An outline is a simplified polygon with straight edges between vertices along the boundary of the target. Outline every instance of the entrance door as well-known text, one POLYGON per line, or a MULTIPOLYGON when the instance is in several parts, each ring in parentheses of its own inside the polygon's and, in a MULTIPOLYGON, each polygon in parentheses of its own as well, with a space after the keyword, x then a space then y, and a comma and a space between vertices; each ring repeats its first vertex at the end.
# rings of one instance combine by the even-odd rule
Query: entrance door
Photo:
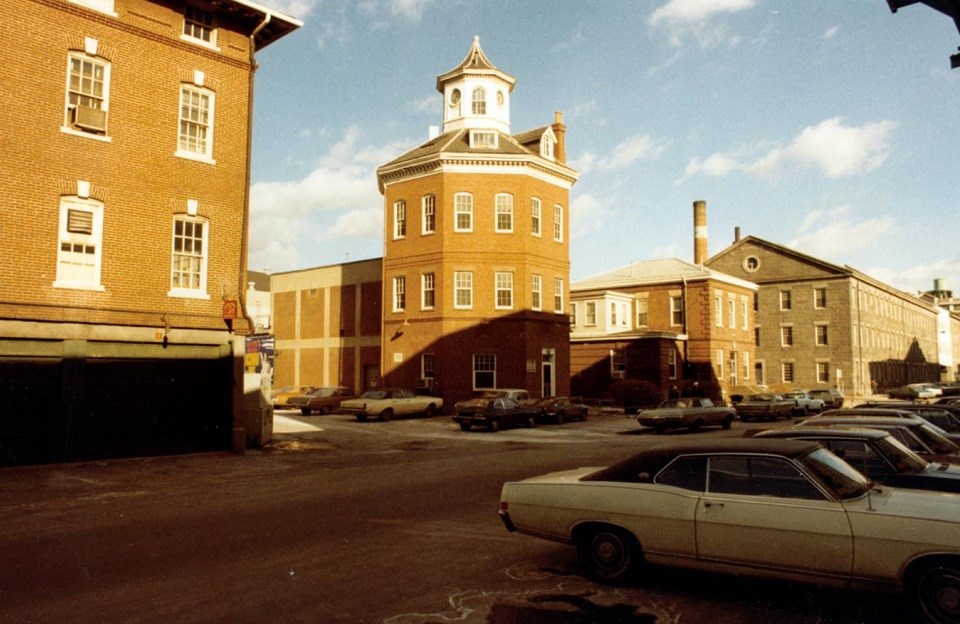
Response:
POLYGON ((555 373, 554 369, 555 349, 547 349, 542 349, 542 362, 541 366, 542 374, 542 383, 541 396, 546 397, 555 395, 555 373))
POLYGON ((380 384, 380 369, 379 365, 364 365, 363 370, 364 377, 363 388, 365 390, 378 388, 380 384))

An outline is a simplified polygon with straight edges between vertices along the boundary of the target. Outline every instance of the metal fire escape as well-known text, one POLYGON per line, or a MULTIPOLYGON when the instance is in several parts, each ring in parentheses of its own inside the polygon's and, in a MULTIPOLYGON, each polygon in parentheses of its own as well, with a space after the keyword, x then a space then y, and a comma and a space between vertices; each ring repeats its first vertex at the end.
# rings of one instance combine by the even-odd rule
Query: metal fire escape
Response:
MULTIPOLYGON (((886 0, 892 12, 896 13, 898 9, 914 4, 921 3, 942 13, 952 18, 959 31, 960 31, 960 0, 886 0)), ((950 65, 952 69, 960 68, 960 52, 950 56, 950 65)))

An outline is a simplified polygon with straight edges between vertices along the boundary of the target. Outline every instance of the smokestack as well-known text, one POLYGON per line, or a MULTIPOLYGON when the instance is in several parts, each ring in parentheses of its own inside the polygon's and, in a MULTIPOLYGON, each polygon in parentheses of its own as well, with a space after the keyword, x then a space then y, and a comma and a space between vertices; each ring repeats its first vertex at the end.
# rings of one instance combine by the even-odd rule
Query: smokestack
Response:
POLYGON ((554 122, 551 127, 556 137, 556 143, 554 156, 556 161, 560 163, 565 163, 565 131, 566 127, 563 121, 563 113, 555 110, 555 117, 554 122))
POLYGON ((741 237, 741 233, 740 228, 739 226, 735 226, 734 237, 734 243, 739 242, 741 237))
POLYGON ((694 264, 701 265, 705 262, 708 257, 708 244, 707 227, 706 202, 702 200, 693 201, 694 219, 694 264))

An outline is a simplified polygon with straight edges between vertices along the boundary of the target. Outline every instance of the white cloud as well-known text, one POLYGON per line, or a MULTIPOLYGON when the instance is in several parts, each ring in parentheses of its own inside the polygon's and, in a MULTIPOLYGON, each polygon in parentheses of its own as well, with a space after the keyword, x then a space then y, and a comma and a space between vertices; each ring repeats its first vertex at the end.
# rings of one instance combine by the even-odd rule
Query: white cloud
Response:
POLYGON ((918 265, 902 269, 892 269, 888 267, 872 267, 863 271, 872 277, 906 292, 915 293, 933 290, 935 278, 940 278, 944 280, 943 287, 948 290, 952 290, 955 296, 960 293, 960 255, 952 258, 938 259, 931 263, 918 265))
POLYGON ((317 167, 301 180, 257 182, 251 188, 250 267, 268 267, 273 271, 295 268, 300 259, 297 249, 306 243, 337 239, 381 237, 382 233, 382 197, 377 188, 375 168, 397 156, 401 145, 412 145, 410 139, 382 146, 357 146, 362 134, 355 128, 349 128, 341 141, 331 147, 328 153, 321 158, 317 167))
POLYGON ((719 14, 729 14, 752 8, 756 5, 756 0, 670 0, 666 3, 654 10, 648 18, 647 23, 652 27, 662 27, 666 29, 671 45, 680 46, 688 36, 694 37, 702 48, 712 47, 723 44, 734 47, 740 43, 740 36, 728 36, 725 27, 721 24, 712 24, 710 20, 719 14))
POLYGON ((594 170, 602 170, 606 171, 622 169, 630 166, 639 160, 653 159, 658 158, 666 148, 666 144, 657 141, 648 135, 634 135, 615 146, 612 153, 608 156, 598 156, 593 152, 585 152, 579 158, 572 162, 572 166, 582 174, 594 170))
POLYGON ((874 245, 888 237, 895 231, 896 225, 892 217, 883 215, 860 221, 854 221, 854 209, 848 205, 841 205, 834 208, 827 213, 816 211, 807 214, 800 228, 801 235, 789 242, 787 246, 800 250, 804 253, 833 262, 843 262, 837 258, 849 257, 854 252, 874 245))
POLYGON ((571 199, 570 207, 571 217, 570 229, 572 238, 577 239, 600 231, 610 215, 608 208, 597 198, 589 194, 579 194, 571 199))
POLYGON ((836 36, 840 29, 840 26, 832 26, 825 31, 822 37, 824 39, 830 39, 836 36))
POLYGON ((746 172, 759 176, 772 176, 789 167, 817 169, 826 177, 837 178, 869 173, 882 165, 890 151, 889 141, 896 124, 890 120, 856 126, 843 126, 839 116, 806 128, 787 146, 776 146, 767 141, 760 142, 755 146, 734 151, 717 152, 705 158, 695 157, 690 160, 679 183, 697 175, 723 177, 733 172, 746 172))
POLYGON ((316 6, 320 3, 320 0, 262 0, 257 3, 266 8, 268 8, 301 20, 311 13, 316 6))

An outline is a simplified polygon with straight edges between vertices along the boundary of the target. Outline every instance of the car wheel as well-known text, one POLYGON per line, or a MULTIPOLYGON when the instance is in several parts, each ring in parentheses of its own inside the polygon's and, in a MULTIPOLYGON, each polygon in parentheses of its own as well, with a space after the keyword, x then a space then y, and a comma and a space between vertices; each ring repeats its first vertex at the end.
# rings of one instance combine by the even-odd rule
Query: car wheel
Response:
POLYGON ((367 419, 367 415, 365 414, 356 414, 356 419, 361 422, 365 422, 367 419))
POLYGON ((721 421, 721 425, 722 429, 728 430, 731 428, 733 419, 732 417, 728 416, 721 421))
POLYGON ((327 415, 331 412, 331 407, 329 406, 325 405, 321 407, 320 411, 321 415, 327 415))
POLYGON ((311 410, 307 408, 301 408, 300 412, 301 410, 302 415, 307 416, 308 416, 311 414, 311 410))
POLYGON ((584 422, 586 420, 587 416, 587 412, 586 410, 582 410, 579 415, 579 420, 580 422, 584 422))
POLYGON ((488 427, 491 432, 496 432, 500 430, 500 423, 499 419, 492 419, 489 424, 488 427))
POLYGON ((923 572, 918 579, 916 589, 918 602, 929 621, 935 624, 954 624, 960 620, 960 568, 950 564, 932 566, 923 572))
POLYGON ((424 412, 425 417, 430 418, 434 417, 436 413, 436 409, 435 405, 431 403, 426 408, 424 412))
POLYGON ((623 579, 632 569, 634 565, 635 540, 626 532, 613 527, 600 527, 592 529, 578 541, 578 556, 581 563, 586 569, 589 574, 595 578, 606 581, 615 581, 623 579))
POLYGON ((460 422, 459 425, 462 431, 469 431, 471 428, 471 423, 469 422, 460 422))
POLYGON ((564 415, 562 412, 558 412, 556 418, 556 423, 559 425, 564 423, 565 417, 564 419, 564 415))
POLYGON ((393 416, 393 409, 387 408, 381 412, 380 416, 380 420, 384 422, 390 421, 393 416))
POLYGON ((527 416, 525 423, 526 428, 531 428, 535 427, 536 423, 536 421, 535 416, 531 414, 527 416))

